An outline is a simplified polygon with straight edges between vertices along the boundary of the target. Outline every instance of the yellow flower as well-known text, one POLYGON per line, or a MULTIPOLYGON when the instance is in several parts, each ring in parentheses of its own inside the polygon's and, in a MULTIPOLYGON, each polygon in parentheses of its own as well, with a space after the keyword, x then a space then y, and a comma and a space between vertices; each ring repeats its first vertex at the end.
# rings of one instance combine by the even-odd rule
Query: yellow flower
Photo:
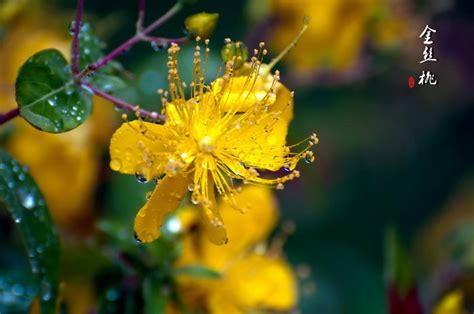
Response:
MULTIPOLYGON (((297 300, 297 292, 295 276, 290 267, 278 254, 265 252, 265 240, 275 225, 278 213, 275 201, 272 197, 270 190, 262 187, 248 186, 236 197, 236 202, 248 208, 247 212, 243 214, 235 210, 226 202, 220 202, 219 208, 223 218, 226 222, 229 239, 227 246, 216 246, 209 242, 200 232, 199 228, 184 234, 184 253, 176 266, 203 265, 221 274, 221 279, 200 279, 183 275, 178 277, 178 286, 187 306, 194 310, 200 310, 207 313, 227 313, 231 314, 246 313, 253 311, 288 311, 294 308, 297 300), (245 233, 241 230, 245 225, 245 233)), ((192 212, 195 208, 188 207, 177 212, 192 212)))
MULTIPOLYGON (((97 177, 101 159, 99 147, 104 146, 109 141, 114 126, 112 105, 103 100, 94 98, 95 107, 91 118, 77 129, 63 134, 50 134, 37 130, 19 117, 13 121, 14 131, 6 142, 6 149, 18 160, 29 167, 31 173, 44 195, 48 205, 56 222, 62 225, 73 223, 77 225, 77 219, 88 219, 92 213, 92 202, 97 184, 97 177)), ((64 55, 68 56, 70 48, 70 37, 66 32, 63 36, 54 28, 44 26, 44 15, 28 15, 27 18, 16 20, 14 24, 9 27, 0 49, 0 105, 1 111, 5 111, 16 106, 14 95, 14 84, 18 70, 29 57, 42 49, 55 48, 61 51, 64 55)))
POLYGON ((449 293, 443 297, 433 310, 433 314, 460 314, 465 313, 463 309, 463 305, 464 293, 460 290, 456 290, 449 293))
POLYGON ((277 20, 275 32, 271 43, 276 49, 281 49, 292 35, 293 31, 300 28, 301 22, 305 15, 310 17, 310 24, 307 32, 298 45, 288 56, 287 60, 300 71, 311 71, 322 69, 340 71, 347 70, 356 63, 365 44, 369 40, 377 47, 388 47, 393 46, 400 42, 410 30, 407 14, 399 8, 405 6, 398 3, 398 9, 393 0, 322 0, 318 1, 310 0, 272 0, 272 10, 276 16, 277 20))
MULTIPOLYGON (((317 142, 316 134, 311 137, 309 146, 299 153, 290 153, 290 147, 285 145, 288 125, 292 117, 293 95, 279 80, 278 70, 274 75, 266 74, 268 70, 261 62, 261 56, 267 53, 262 43, 249 64, 237 72, 232 68, 235 60, 227 61, 224 75, 209 85, 204 84, 204 75, 200 59, 200 46, 196 46, 194 61, 194 78, 189 85, 191 98, 186 99, 184 84, 179 77, 177 56, 180 49, 175 43, 169 49, 169 92, 160 91, 166 123, 162 125, 137 120, 123 124, 112 137, 110 148, 112 169, 127 174, 136 174, 141 181, 164 177, 157 185, 150 199, 138 213, 135 220, 135 233, 142 242, 150 242, 160 235, 159 229, 166 214, 176 209, 188 191, 192 191, 191 201, 195 204, 200 204, 200 213, 206 225, 207 233, 211 241, 217 244, 225 243, 227 238, 223 220, 216 205, 214 189, 228 202, 241 210, 246 209, 235 204, 235 196, 239 192, 232 181, 236 179, 248 183, 268 185, 282 189, 284 183, 300 175, 295 168, 300 159, 314 160, 312 152, 306 149, 317 142), (285 167, 289 173, 275 178, 260 177, 260 170, 274 172, 285 167)), ((206 42, 206 57, 209 50, 206 42)))

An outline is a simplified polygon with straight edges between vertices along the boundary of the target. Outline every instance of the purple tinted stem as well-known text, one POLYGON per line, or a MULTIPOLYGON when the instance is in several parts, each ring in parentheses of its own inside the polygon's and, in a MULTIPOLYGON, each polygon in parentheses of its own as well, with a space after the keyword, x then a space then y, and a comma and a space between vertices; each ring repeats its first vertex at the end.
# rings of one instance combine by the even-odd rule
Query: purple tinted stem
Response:
POLYGON ((71 69, 73 74, 75 75, 79 74, 80 71, 79 66, 79 35, 80 31, 84 5, 84 0, 78 0, 77 3, 75 22, 73 26, 73 33, 74 31, 72 44, 71 61, 71 69))
POLYGON ((20 114, 19 108, 15 108, 3 114, 0 114, 0 124, 3 124, 14 118, 20 114))
POLYGON ((145 15, 145 0, 138 0, 138 14, 137 27, 137 31, 140 31, 143 24, 143 22, 145 15))
POLYGON ((139 112, 141 117, 145 117, 156 122, 160 123, 164 123, 165 119, 164 115, 159 114, 156 112, 152 112, 142 109, 135 105, 130 104, 103 91, 99 89, 88 83, 83 83, 81 84, 90 90, 96 95, 102 98, 111 102, 118 108, 126 111, 138 113, 139 112))
POLYGON ((109 62, 125 51, 132 47, 133 45, 142 40, 142 36, 146 36, 147 35, 163 24, 176 14, 180 10, 182 6, 180 2, 178 2, 168 11, 166 13, 143 30, 142 32, 135 35, 104 57, 88 67, 90 70, 95 71, 106 65, 109 62))

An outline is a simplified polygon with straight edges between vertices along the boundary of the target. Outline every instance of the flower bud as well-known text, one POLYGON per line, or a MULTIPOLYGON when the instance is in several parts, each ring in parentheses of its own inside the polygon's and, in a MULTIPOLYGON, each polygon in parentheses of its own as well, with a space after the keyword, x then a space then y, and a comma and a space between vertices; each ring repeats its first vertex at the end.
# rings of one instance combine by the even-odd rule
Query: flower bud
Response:
POLYGON ((196 37, 209 38, 209 37, 215 28, 218 20, 219 14, 217 13, 209 13, 204 12, 192 15, 186 18, 185 23, 185 27, 191 37, 196 37))
POLYGON ((247 60, 249 55, 248 49, 244 43, 239 41, 235 42, 229 42, 225 44, 221 51, 221 56, 224 62, 226 63, 230 61, 234 61, 234 68, 237 69, 241 67, 247 60))

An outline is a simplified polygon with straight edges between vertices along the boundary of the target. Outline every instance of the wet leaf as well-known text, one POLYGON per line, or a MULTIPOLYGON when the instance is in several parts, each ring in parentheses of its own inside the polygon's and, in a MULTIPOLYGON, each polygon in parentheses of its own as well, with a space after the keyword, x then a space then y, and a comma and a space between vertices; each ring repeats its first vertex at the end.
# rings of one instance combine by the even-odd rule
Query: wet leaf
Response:
POLYGON ((119 90, 124 88, 128 85, 120 78, 116 76, 112 75, 104 74, 99 72, 94 74, 92 82, 94 86, 106 92, 111 92, 119 90))
POLYGON ((81 124, 88 118, 91 113, 91 94, 74 83, 70 72, 70 68, 64 56, 57 49, 49 49, 38 52, 27 60, 20 69, 15 85, 16 100, 20 109, 21 116, 34 126, 44 131, 55 133, 65 132, 75 128, 81 124))
POLYGON ((104 56, 102 48, 104 45, 100 39, 95 35, 91 26, 89 23, 82 23, 79 34, 79 66, 81 70, 85 68, 90 64, 95 62, 104 56))
POLYGON ((222 276, 218 272, 206 267, 202 265, 188 265, 190 266, 185 266, 175 269, 174 274, 177 275, 185 275, 197 278, 216 279, 222 278, 220 277, 222 276))
MULTIPOLYGON (((84 69, 89 65, 96 62, 105 55, 103 51, 104 44, 94 32, 92 26, 88 23, 82 23, 79 35, 79 66, 82 71, 84 69)), ((91 83, 96 87, 107 92, 115 91, 126 87, 126 83, 120 78, 112 74, 122 67, 120 65, 117 61, 112 61, 88 78, 84 79, 91 83)))
POLYGON ((32 178, 25 167, 21 165, 7 154, 0 150, 0 198, 5 204, 17 226, 26 248, 32 272, 38 288, 38 295, 40 299, 41 307, 42 314, 54 313, 58 294, 59 266, 59 242, 56 228, 53 222, 43 197, 32 178))
POLYGON ((166 314, 166 307, 167 299, 165 294, 166 290, 161 283, 149 277, 144 280, 143 287, 143 297, 145 305, 144 312, 146 314, 166 314))
POLYGON ((37 292, 37 286, 31 281, 29 272, 20 271, 19 269, 12 270, 12 269, 7 270, 3 269, 0 273, 0 313, 23 313, 27 312, 30 303, 31 303, 37 292))

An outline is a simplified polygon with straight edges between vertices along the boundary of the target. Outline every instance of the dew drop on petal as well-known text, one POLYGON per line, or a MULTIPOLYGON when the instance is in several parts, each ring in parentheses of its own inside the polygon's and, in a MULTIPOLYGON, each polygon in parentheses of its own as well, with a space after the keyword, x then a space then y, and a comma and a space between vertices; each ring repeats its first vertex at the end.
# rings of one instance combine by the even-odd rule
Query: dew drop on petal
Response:
POLYGON ((149 192, 147 192, 145 196, 146 196, 146 200, 150 200, 151 196, 152 198, 153 192, 151 191, 149 192))
POLYGON ((122 162, 118 159, 112 159, 110 163, 110 165, 111 169, 115 171, 119 171, 120 170, 122 166, 122 162))
POLYGON ((138 233, 134 233, 134 238, 137 244, 142 244, 143 243, 139 238, 137 234, 138 233))
POLYGON ((148 182, 147 178, 142 173, 138 172, 136 172, 135 175, 136 178, 139 183, 144 183, 148 182))

